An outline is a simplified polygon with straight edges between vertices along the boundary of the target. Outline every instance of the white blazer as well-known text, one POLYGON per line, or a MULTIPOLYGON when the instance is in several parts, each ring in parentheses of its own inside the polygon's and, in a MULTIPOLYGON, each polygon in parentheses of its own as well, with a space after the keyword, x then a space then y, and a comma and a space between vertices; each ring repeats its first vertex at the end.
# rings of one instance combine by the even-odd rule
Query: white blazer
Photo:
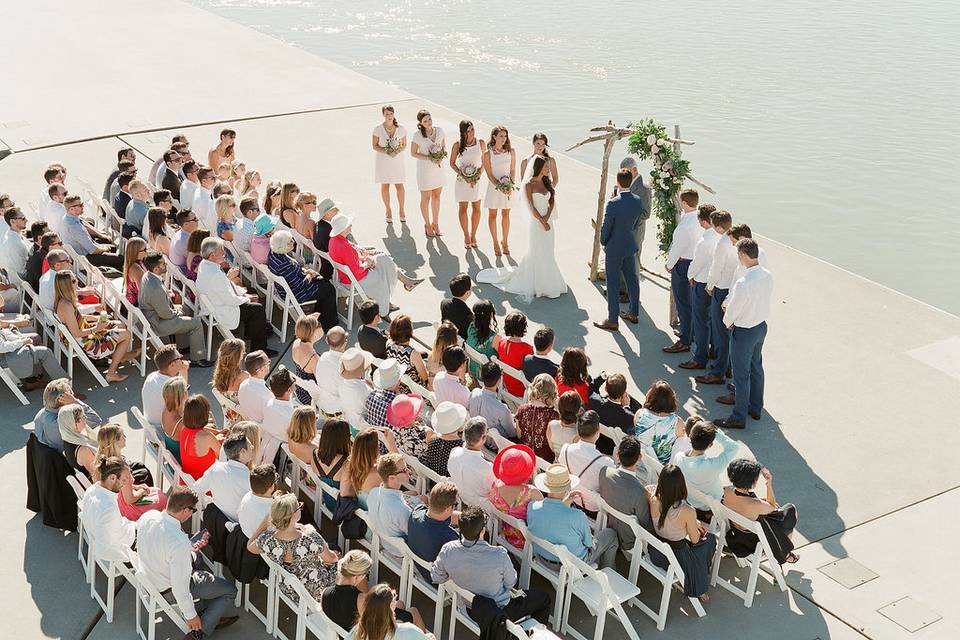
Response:
POLYGON ((203 259, 198 268, 196 282, 197 290, 208 298, 216 321, 224 327, 232 331, 238 327, 240 319, 240 305, 248 303, 249 299, 245 295, 241 295, 233 284, 219 266, 209 260, 203 259))

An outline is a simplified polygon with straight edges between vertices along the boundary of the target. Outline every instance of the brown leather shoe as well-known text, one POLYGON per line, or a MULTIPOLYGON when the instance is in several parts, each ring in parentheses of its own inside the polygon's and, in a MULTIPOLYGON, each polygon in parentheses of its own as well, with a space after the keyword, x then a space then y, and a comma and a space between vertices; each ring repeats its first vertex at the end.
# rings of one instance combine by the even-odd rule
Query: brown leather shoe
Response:
POLYGON ((692 359, 679 364, 680 368, 691 370, 701 370, 706 369, 706 364, 697 361, 692 359))
POLYGON ((726 405, 735 405, 735 393, 730 393, 723 396, 716 397, 716 402, 726 405))
POLYGON ((639 319, 638 315, 625 312, 620 312, 619 317, 633 324, 638 324, 639 319))
POLYGON ((714 424, 718 427, 724 429, 745 429, 746 426, 744 422, 740 422, 734 421, 728 418, 723 418, 714 420, 714 424))
POLYGON ((240 616, 228 616, 220 619, 220 620, 216 626, 216 629, 221 629, 229 626, 237 622, 240 616))
POLYGON ((758 421, 761 419, 761 412, 758 412, 748 411, 748 414, 751 419, 758 421))
POLYGON ((667 347, 663 347, 662 351, 666 353, 678 353, 690 351, 690 346, 677 341, 672 345, 667 347))
POLYGON ((734 387, 733 383, 728 383, 726 386, 729 391, 734 392, 735 390, 735 385, 734 387))
POLYGON ((44 387, 48 384, 49 380, 45 376, 41 376, 36 379, 32 381, 23 383, 23 388, 25 392, 30 392, 44 387))
POLYGON ((720 375, 699 375, 694 378, 697 383, 702 384, 710 385, 717 384, 723 384, 725 380, 724 376, 720 375))
POLYGON ((619 327, 618 323, 612 323, 608 321, 600 322, 595 322, 592 323, 597 328, 609 331, 618 331, 619 327))

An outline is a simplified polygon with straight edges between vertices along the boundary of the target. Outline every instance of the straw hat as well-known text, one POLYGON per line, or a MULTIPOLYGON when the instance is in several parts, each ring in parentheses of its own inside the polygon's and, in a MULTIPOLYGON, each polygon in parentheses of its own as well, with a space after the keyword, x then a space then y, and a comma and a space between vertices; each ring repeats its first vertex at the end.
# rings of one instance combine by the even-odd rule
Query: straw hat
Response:
POLYGON ((467 409, 461 405, 448 401, 442 401, 436 408, 431 418, 431 427, 440 435, 445 435, 454 433, 462 428, 468 417, 467 409))
POLYGON ((416 420, 422 409, 424 401, 421 396, 414 394, 400 394, 395 397, 388 407, 386 414, 387 421, 392 427, 402 428, 410 426, 416 420))
POLYGON ((330 222, 331 226, 331 231, 330 233, 331 237, 343 234, 353 223, 353 218, 345 214, 339 213, 333 217, 330 222))
POLYGON ((528 446, 521 444, 513 444, 502 449, 498 452, 493 463, 493 475, 507 486, 517 486, 525 483, 530 479, 536 468, 536 456, 534 451, 528 446))
POLYGON ((357 347, 352 347, 345 350, 341 356, 339 368, 341 374, 345 371, 354 371, 361 368, 365 370, 369 367, 372 362, 372 354, 357 347))
POLYGON ((388 389, 396 385, 400 380, 403 370, 395 358, 387 358, 382 361, 373 375, 373 382, 376 387, 383 389, 388 389))
POLYGON ((580 482, 580 478, 576 476, 571 476, 568 470, 564 465, 557 464, 553 464, 548 467, 546 471, 537 475, 534 479, 534 486, 545 493, 552 494, 566 493, 576 487, 580 482))

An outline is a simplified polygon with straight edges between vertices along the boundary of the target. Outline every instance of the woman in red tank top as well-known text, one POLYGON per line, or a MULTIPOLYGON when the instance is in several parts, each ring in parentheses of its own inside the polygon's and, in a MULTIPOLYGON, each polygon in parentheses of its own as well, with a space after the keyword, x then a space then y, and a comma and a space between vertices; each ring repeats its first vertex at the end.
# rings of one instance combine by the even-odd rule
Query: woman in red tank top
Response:
MULTIPOLYGON (((501 340, 496 347, 498 357, 500 361, 516 369, 522 369, 524 357, 534 353, 533 346, 522 340, 527 331, 527 318, 522 312, 514 311, 505 316, 504 331, 507 337, 505 340, 501 340)), ((523 382, 505 374, 503 378, 505 387, 510 394, 523 398, 525 391, 525 386, 523 382)))
MULTIPOLYGON (((209 402, 205 397, 199 394, 194 394, 187 399, 183 414, 183 428, 180 435, 181 464, 183 471, 198 480, 205 472, 218 458, 221 442, 209 426, 212 422, 209 402)), ((214 430, 216 425, 211 425, 214 430)))

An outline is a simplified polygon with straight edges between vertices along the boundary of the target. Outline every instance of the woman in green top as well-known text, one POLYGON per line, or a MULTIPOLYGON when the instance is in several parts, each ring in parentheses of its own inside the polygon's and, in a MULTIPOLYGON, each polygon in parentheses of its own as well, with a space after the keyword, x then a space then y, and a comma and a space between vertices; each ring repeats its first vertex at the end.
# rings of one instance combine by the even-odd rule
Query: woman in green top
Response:
MULTIPOLYGON (((490 357, 497 355, 497 346, 501 338, 498 333, 498 327, 494 308, 491 302, 484 300, 480 300, 472 307, 474 318, 468 328, 466 344, 482 354, 490 357)), ((470 359, 469 364, 469 371, 473 378, 479 380, 480 376, 480 364, 470 359)))

